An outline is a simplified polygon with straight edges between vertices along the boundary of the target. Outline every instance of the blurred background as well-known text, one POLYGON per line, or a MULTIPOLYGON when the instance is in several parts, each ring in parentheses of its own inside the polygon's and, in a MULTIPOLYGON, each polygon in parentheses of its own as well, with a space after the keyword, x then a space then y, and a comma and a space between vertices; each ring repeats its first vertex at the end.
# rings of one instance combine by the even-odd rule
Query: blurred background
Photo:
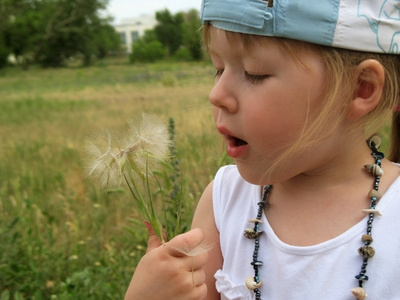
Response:
POLYGON ((189 230, 194 208, 204 188, 213 177, 219 166, 230 162, 223 154, 222 143, 214 129, 208 97, 214 78, 214 70, 201 46, 199 12, 200 0, 147 1, 61 0, 0 0, 0 300, 17 299, 122 299, 138 261, 145 251, 147 235, 132 198, 124 189, 103 190, 99 188, 97 183, 86 176, 84 148, 99 130, 106 129, 123 136, 130 120, 140 118, 143 112, 158 115, 173 128, 174 157, 179 163, 179 170, 162 169, 160 183, 169 199, 167 208, 157 199, 156 205, 159 210, 166 210, 172 215, 178 215, 172 190, 178 186, 184 203, 179 212, 182 222, 179 231, 189 230))

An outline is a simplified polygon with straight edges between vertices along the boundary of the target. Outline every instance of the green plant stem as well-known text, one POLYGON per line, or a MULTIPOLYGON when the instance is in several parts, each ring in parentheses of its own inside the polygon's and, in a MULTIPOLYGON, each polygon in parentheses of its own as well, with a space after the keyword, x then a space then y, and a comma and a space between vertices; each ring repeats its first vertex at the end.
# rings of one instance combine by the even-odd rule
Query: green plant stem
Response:
POLYGON ((165 241, 161 224, 156 214, 153 203, 151 193, 148 175, 148 170, 146 165, 146 176, 144 180, 149 200, 148 202, 150 207, 150 212, 146 202, 147 202, 143 196, 137 184, 133 173, 131 169, 127 169, 129 175, 129 179, 125 174, 123 176, 134 199, 138 210, 140 214, 145 220, 149 221, 154 230, 156 234, 159 238, 162 243, 165 243, 165 241))

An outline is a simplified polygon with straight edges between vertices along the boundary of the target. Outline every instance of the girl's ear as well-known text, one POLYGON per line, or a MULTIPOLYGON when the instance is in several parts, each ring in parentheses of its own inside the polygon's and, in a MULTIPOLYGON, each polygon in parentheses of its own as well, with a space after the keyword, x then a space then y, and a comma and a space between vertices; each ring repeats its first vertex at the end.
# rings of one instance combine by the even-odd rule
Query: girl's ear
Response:
POLYGON ((349 119, 354 120, 364 116, 374 109, 378 104, 381 98, 385 77, 385 73, 384 68, 381 63, 373 59, 368 59, 359 64, 356 69, 355 78, 357 87, 355 91, 353 99, 350 104, 347 116, 349 119))

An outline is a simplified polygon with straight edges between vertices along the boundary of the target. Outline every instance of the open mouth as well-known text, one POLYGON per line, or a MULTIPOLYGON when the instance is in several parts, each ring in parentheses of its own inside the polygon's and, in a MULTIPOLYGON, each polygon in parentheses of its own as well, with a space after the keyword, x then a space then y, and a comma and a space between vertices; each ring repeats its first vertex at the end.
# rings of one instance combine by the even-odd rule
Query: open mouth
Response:
POLYGON ((225 135, 225 136, 227 140, 227 147, 226 149, 227 155, 235 159, 236 159, 244 155, 248 151, 247 142, 239 138, 229 135, 225 135))
POLYGON ((231 144, 236 147, 237 147, 249 144, 247 142, 243 140, 232 136, 228 136, 228 139, 231 144))

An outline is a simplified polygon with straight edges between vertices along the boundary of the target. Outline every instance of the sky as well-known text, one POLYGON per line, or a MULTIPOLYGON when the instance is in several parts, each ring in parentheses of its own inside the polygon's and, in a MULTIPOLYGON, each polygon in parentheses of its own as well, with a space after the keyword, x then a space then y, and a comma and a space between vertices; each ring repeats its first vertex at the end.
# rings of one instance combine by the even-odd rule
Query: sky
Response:
POLYGON ((114 18, 114 23, 118 24, 123 19, 135 18, 143 14, 152 14, 156 12, 164 9, 168 9, 172 14, 176 13, 180 11, 187 11, 193 8, 200 10, 201 0, 110 0, 106 13, 114 18))

